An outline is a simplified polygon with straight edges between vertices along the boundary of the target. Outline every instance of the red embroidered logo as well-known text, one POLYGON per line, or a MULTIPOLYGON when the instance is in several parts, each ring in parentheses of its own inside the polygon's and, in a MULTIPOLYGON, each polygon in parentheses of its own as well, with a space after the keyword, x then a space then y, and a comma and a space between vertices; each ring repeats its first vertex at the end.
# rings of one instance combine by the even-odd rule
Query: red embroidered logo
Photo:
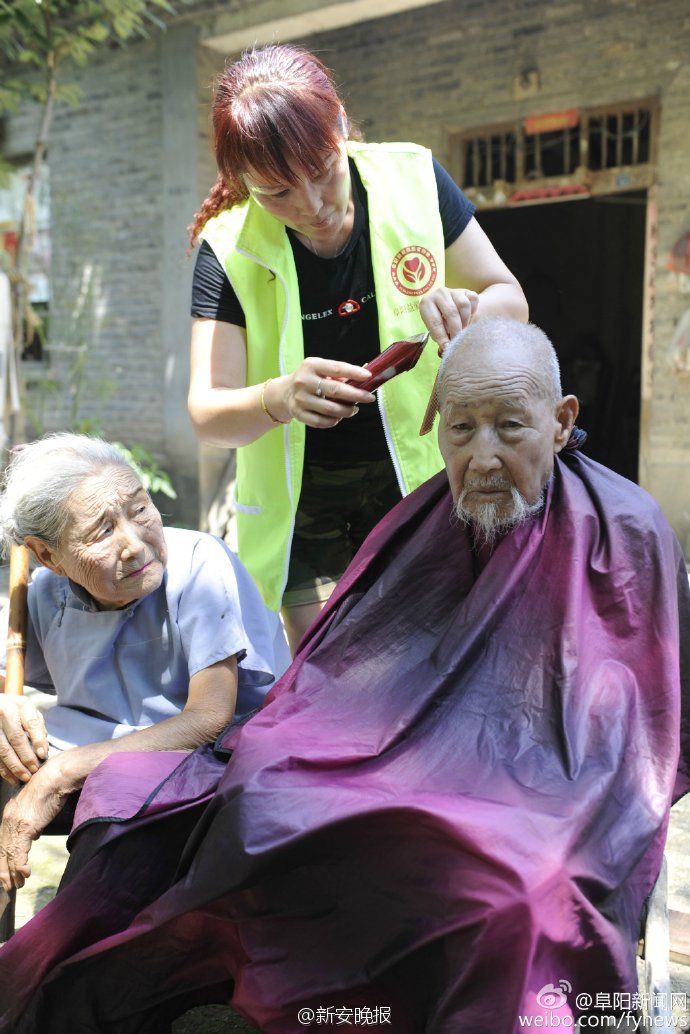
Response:
POLYGON ((355 299, 347 299, 338 306, 338 315, 342 317, 347 316, 360 311, 361 306, 355 299))
POLYGON ((434 257, 426 248, 416 245, 411 245, 400 250, 395 256, 391 265, 391 275, 396 288, 403 294, 417 296, 424 294, 430 290, 437 278, 437 267, 434 257))

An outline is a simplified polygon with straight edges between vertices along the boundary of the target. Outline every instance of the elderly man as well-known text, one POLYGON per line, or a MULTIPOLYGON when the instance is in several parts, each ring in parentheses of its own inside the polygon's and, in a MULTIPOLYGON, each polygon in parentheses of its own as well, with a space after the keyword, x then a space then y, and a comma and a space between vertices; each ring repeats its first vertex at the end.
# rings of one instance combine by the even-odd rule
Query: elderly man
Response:
MULTIPOLYGON (((55 695, 55 704, 44 718, 28 698, 0 696, 0 777, 24 787, 6 806, 0 830, 0 881, 20 887, 29 874, 28 853, 32 841, 50 824, 97 764, 114 751, 186 751, 213 740, 236 714, 238 718, 257 708, 270 685, 288 664, 287 647, 276 618, 266 610, 248 573, 223 544, 209 535, 182 529, 166 529, 137 472, 107 442, 67 433, 45 437, 18 450, 7 467, 0 505, 0 533, 6 549, 10 542, 24 543, 40 565, 28 590, 26 683, 55 695)), ((0 668, 4 668, 4 636, 0 644, 0 668)), ((68 833, 73 804, 62 825, 68 833)))
MULTIPOLYGON (((167 821, 155 838, 145 816, 89 843, 92 817, 112 814, 115 770, 87 785, 70 886, 0 954, 0 988, 13 975, 35 995, 8 1008, 0 1028, 22 1034, 50 1021, 50 1031, 164 1031, 186 1004, 229 1000, 265 1034, 288 1034, 318 1024, 364 1024, 402 1034, 512 1034, 523 1026, 573 1027, 577 1013, 601 1003, 623 1006, 636 987, 635 952, 641 909, 659 870, 671 802, 688 788, 687 681, 681 681, 679 629, 687 629, 688 589, 683 555, 658 508, 645 492, 574 450, 577 400, 562 393, 553 349, 539 329, 496 319, 471 326, 444 355, 439 381, 440 439, 446 469, 395 508, 370 535, 287 673, 252 720, 223 740, 234 753, 177 872, 133 908, 131 899, 89 911, 90 931, 69 910, 79 893, 115 876, 126 850, 172 852, 177 809, 170 789, 162 793, 167 821), (36 947, 51 944, 37 962, 36 947)), ((190 764, 187 793, 184 772, 175 773, 175 792, 186 800, 200 772, 190 764)))

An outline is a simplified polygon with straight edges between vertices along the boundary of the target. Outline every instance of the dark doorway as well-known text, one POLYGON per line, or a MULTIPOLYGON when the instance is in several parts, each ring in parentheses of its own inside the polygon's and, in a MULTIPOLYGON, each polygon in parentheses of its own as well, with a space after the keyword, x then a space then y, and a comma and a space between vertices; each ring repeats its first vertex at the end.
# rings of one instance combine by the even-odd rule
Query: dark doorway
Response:
POLYGON ((547 332, 555 345, 561 365, 564 392, 578 395, 582 411, 577 423, 589 433, 584 452, 628 478, 637 482, 638 468, 643 285, 646 209, 646 190, 582 200, 479 211, 477 218, 503 259, 520 280, 530 305, 530 319, 547 332))

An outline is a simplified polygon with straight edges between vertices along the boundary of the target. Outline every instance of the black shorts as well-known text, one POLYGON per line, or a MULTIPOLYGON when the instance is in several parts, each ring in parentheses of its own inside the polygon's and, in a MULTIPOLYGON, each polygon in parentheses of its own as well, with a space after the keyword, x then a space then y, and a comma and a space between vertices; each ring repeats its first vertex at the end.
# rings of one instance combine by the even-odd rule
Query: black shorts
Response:
POLYGON ((326 601, 365 538, 374 526, 402 497, 391 461, 387 458, 381 461, 356 463, 349 466, 310 464, 304 468, 302 486, 295 524, 286 589, 283 598, 283 606, 297 606, 326 601))

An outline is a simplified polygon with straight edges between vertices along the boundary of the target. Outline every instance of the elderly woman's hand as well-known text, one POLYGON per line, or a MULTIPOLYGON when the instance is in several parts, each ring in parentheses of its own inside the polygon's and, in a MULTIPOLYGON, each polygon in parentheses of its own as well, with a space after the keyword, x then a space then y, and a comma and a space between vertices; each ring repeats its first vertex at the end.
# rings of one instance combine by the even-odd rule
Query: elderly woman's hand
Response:
POLYGON ((420 302, 420 314, 431 336, 439 347, 439 355, 442 355, 448 343, 471 322, 477 310, 479 296, 475 291, 462 288, 452 289, 445 287, 440 287, 424 296, 420 302))
POLYGON ((32 843, 58 814, 65 803, 65 794, 54 762, 48 761, 19 793, 9 801, 5 807, 0 828, 0 882, 6 890, 22 887, 31 874, 28 858, 32 843))
POLYGON ((43 717, 34 704, 24 697, 0 695, 0 777, 12 784, 26 782, 38 771, 41 762, 47 757, 49 748, 45 723, 43 717))

